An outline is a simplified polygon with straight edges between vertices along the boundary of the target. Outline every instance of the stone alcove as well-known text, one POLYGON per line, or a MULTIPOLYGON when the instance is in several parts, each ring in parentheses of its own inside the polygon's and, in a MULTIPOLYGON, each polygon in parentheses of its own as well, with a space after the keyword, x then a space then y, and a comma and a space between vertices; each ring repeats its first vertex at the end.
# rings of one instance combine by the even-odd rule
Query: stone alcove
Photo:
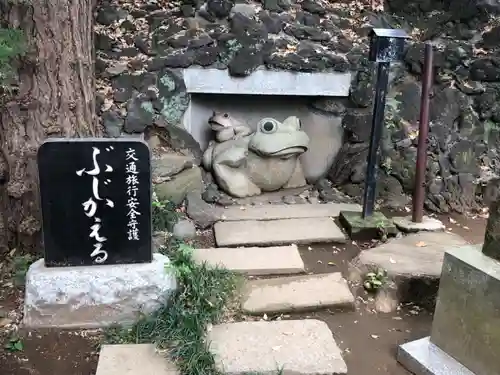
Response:
POLYGON ((348 96, 351 80, 351 74, 334 72, 312 73, 301 73, 284 71, 258 70, 251 75, 243 78, 231 77, 226 70, 193 68, 183 70, 183 75, 186 91, 190 96, 189 105, 183 116, 183 126, 199 143, 204 150, 213 136, 207 122, 213 111, 226 112, 236 119, 254 127, 261 118, 270 117, 282 121, 289 116, 298 116, 301 120, 303 128, 310 138, 310 148, 301 158, 306 177, 312 181, 325 174, 342 144, 341 116, 311 108, 311 103, 315 97, 325 97, 340 102, 348 96))

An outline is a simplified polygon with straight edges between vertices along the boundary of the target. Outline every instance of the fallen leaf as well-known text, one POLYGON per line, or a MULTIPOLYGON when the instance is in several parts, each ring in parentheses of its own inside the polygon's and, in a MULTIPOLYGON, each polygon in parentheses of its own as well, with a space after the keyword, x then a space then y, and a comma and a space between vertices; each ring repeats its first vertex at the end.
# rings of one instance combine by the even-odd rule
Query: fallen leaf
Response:
POLYGON ((427 245, 425 242, 421 241, 420 241, 414 245, 418 246, 416 247, 426 247, 427 245))

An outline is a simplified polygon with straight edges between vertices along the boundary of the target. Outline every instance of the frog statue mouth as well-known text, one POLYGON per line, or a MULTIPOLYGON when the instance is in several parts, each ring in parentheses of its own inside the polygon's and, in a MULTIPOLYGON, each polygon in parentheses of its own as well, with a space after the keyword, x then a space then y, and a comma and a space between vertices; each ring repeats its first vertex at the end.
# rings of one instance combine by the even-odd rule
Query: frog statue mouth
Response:
POLYGON ((214 111, 212 115, 208 120, 208 122, 213 131, 218 131, 222 130, 226 128, 234 127, 235 124, 233 119, 226 113, 218 113, 214 111))
POLYGON ((249 145, 249 150, 263 157, 272 157, 289 158, 303 153, 308 150, 309 138, 305 132, 301 130, 300 120, 297 117, 293 116, 288 118, 281 123, 273 118, 265 118, 259 121, 256 131, 251 138, 249 145))

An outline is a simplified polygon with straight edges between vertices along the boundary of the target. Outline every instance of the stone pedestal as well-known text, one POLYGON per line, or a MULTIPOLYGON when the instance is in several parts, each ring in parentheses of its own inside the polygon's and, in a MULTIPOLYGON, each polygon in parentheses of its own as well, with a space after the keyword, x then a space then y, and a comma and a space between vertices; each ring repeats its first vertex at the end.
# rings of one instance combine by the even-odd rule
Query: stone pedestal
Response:
POLYGON ((384 235, 393 236, 397 234, 397 230, 392 220, 388 219, 385 215, 380 212, 375 212, 369 217, 363 218, 361 212, 341 211, 339 216, 339 220, 341 224, 346 230, 350 238, 357 241, 367 241, 378 238, 384 235))
POLYGON ((172 272, 166 269, 169 262, 169 258, 161 254, 154 253, 152 263, 93 266, 46 268, 42 258, 31 265, 26 276, 26 288, 24 312, 24 324, 28 327, 96 328, 116 324, 126 324, 133 323, 141 312, 146 314, 154 311, 166 302, 176 289, 176 279, 172 272))
POLYGON ((422 231, 427 231, 431 232, 438 231, 445 231, 445 225, 438 219, 426 216, 423 217, 420 223, 413 222, 411 215, 406 217, 396 217, 392 219, 397 228, 404 232, 409 233, 414 233, 422 231))
POLYGON ((397 359, 406 367, 417 375, 430 374, 459 374, 496 375, 500 374, 500 319, 500 262, 484 255, 479 246, 467 246, 446 251, 443 265, 438 296, 430 339, 422 339, 400 346, 397 359))

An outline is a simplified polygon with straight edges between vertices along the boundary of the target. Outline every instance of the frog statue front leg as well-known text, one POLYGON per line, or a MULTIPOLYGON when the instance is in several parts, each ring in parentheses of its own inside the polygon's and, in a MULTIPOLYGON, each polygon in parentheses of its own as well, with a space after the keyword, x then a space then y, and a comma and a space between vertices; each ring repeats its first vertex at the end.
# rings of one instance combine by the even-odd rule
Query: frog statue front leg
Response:
POLYGON ((263 191, 275 191, 285 187, 302 186, 306 184, 298 156, 308 150, 309 138, 305 132, 301 130, 300 120, 296 117, 292 116, 280 122, 272 118, 264 118, 257 123, 256 131, 252 133, 245 129, 236 131, 235 122, 226 114, 218 115, 214 113, 209 122, 211 127, 219 137, 215 136, 217 141, 210 144, 203 157, 205 168, 211 171, 220 188, 230 195, 236 197, 245 197, 259 195, 263 191))
POLYGON ((261 194, 261 189, 252 182, 247 175, 246 164, 248 153, 248 145, 249 139, 245 137, 243 138, 235 139, 220 143, 215 142, 210 145, 205 152, 203 157, 205 169, 211 170, 216 181, 220 188, 232 196, 242 198, 261 194))

